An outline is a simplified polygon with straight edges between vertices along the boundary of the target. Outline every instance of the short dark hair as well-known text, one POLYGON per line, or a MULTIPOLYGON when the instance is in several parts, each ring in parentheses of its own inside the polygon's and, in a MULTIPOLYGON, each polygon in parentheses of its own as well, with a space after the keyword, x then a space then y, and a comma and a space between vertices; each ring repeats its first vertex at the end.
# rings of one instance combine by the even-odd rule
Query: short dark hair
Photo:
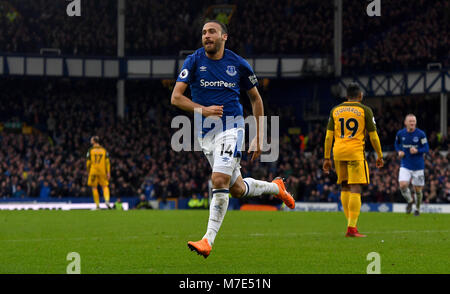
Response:
POLYGON ((208 23, 215 23, 220 25, 222 32, 222 33, 227 34, 228 34, 228 30, 226 25, 223 23, 217 20, 213 19, 214 20, 206 20, 203 25, 203 26, 208 23))
POLYGON ((360 87, 357 83, 353 82, 347 86, 347 98, 358 98, 361 92, 362 92, 360 87))

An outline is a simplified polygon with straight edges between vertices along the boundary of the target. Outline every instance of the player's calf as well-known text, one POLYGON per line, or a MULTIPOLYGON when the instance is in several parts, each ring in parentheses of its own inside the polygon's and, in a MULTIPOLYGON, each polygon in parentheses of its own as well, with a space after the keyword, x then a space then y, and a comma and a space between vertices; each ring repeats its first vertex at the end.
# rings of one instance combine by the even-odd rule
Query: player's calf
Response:
POLYGON ((406 212, 407 214, 411 213, 413 202, 414 204, 414 200, 411 194, 411 192, 407 184, 400 182, 400 191, 402 195, 405 199, 407 203, 406 212))
POLYGON ((418 216, 420 213, 420 207, 422 202, 423 196, 422 187, 415 187, 415 191, 416 197, 415 196, 416 206, 415 214, 413 215, 418 216))

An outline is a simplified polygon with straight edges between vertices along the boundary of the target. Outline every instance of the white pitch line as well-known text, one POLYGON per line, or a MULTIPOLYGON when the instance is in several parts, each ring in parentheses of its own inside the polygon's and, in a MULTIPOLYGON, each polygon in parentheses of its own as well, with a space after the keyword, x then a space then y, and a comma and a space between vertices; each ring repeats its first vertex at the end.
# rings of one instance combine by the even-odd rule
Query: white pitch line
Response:
MULTIPOLYGON (((371 234, 395 234, 414 233, 446 233, 450 232, 450 230, 420 230, 422 231, 414 230, 405 230, 399 231, 401 230, 397 231, 376 231, 372 232, 368 231, 364 231, 364 233, 371 234)), ((337 233, 333 232, 306 232, 304 233, 295 233, 279 234, 273 233, 275 234, 268 233, 270 234, 253 233, 249 235, 252 237, 261 237, 278 236, 282 235, 287 236, 292 236, 313 235, 332 235, 337 233)))
POLYGON ((372 232, 368 232, 366 233, 377 234, 394 234, 411 233, 445 233, 450 232, 450 230, 424 230, 420 231, 408 230, 405 230, 401 231, 388 231, 384 232, 382 231, 372 232))
MULTIPOLYGON (((0 242, 26 242, 57 241, 72 241, 106 239, 111 239, 110 237, 87 237, 65 238, 45 238, 23 239, 8 239, 0 240, 0 242)), ((318 235, 333 235, 338 234, 335 232, 307 232, 303 233, 289 233, 285 234, 273 233, 252 233, 248 235, 251 237, 262 237, 285 236, 295 236, 318 235)), ((415 230, 401 230, 396 231, 376 231, 372 232, 368 231, 363 233, 372 234, 393 234, 416 233, 446 233, 450 232, 450 230, 423 230, 419 231, 415 230)), ((120 239, 136 239, 145 237, 149 236, 148 235, 130 236, 120 236, 120 239)), ((161 235, 161 237, 168 238, 172 238, 180 236, 178 235, 161 235)), ((242 237, 242 235, 230 235, 233 237, 242 237)), ((196 237, 193 235, 189 235, 185 237, 196 237)))
MULTIPOLYGON (((106 239, 110 239, 112 238, 105 237, 101 236, 103 237, 86 237, 66 238, 43 238, 23 239, 10 239, 0 240, 0 242, 20 242, 39 241, 70 241, 91 240, 95 240, 99 239, 102 240, 106 239)), ((133 239, 138 238, 143 236, 120 236, 120 239, 133 239)), ((117 237, 112 237, 115 238, 117 237)))

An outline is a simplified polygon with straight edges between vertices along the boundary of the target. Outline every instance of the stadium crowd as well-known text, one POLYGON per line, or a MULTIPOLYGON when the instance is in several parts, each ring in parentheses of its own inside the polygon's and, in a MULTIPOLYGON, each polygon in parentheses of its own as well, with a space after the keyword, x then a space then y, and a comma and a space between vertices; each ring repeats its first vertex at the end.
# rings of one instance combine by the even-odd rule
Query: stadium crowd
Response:
MULTIPOLYGON (((382 0, 382 18, 366 16, 366 2, 344 0, 343 5, 343 53, 342 58, 344 72, 367 69, 388 70, 423 68, 429 63, 440 61, 444 67, 450 65, 450 3, 445 0, 428 1, 382 0)), ((67 17, 66 12, 66 2, 46 0, 26 2, 18 0, 0 1, 0 51, 19 53, 39 53, 41 48, 59 48, 64 55, 116 55, 117 51, 117 1, 82 1, 82 17, 67 17)), ((283 54, 308 55, 323 54, 333 56, 333 1, 297 0, 265 0, 257 1, 235 0, 223 0, 212 3, 234 5, 235 9, 228 23, 230 34, 227 46, 242 56, 283 54)), ((203 0, 183 1, 168 1, 147 0, 127 2, 126 17, 126 55, 178 55, 181 50, 194 50, 200 46, 200 28, 206 12, 212 2, 203 0)))
MULTIPOLYGON (((415 1, 405 1, 383 1, 382 6, 383 18, 372 18, 370 22, 366 22, 357 13, 350 13, 344 16, 343 33, 344 37, 343 54, 342 58, 344 71, 349 72, 356 69, 369 71, 386 71, 408 69, 426 68, 427 64, 439 62, 444 67, 450 66, 450 1, 440 0, 431 2, 423 0, 415 1), (351 39, 353 35, 364 36, 358 38, 358 43, 353 40, 346 40, 349 35, 351 39)), ((366 2, 360 1, 351 1, 359 11, 366 2)))
MULTIPOLYGON (((0 138, 0 196, 13 198, 20 197, 90 197, 92 192, 87 188, 86 153, 89 147, 89 138, 94 134, 99 136, 110 155, 112 170, 110 188, 112 196, 125 197, 144 195, 147 199, 156 198, 164 199, 176 197, 190 198, 194 194, 206 196, 208 192, 209 165, 201 152, 176 152, 171 149, 171 135, 177 130, 170 127, 172 118, 183 113, 170 105, 170 85, 157 81, 127 82, 127 105, 124 119, 117 118, 115 106, 115 84, 111 81, 51 81, 16 79, 1 80, 1 86, 10 89, 8 98, 0 106, 0 122, 25 123, 35 129, 29 134, 16 131, 4 123, 0 138)), ((245 153, 241 162, 243 178, 249 176, 270 181, 277 176, 287 176, 287 184, 297 201, 337 201, 339 193, 334 173, 325 177, 321 171, 325 122, 314 125, 302 134, 288 134, 289 127, 295 126, 299 119, 293 115, 292 107, 279 108, 273 106, 269 97, 265 102, 266 115, 283 114, 280 119, 280 152, 278 161, 270 163, 250 163, 245 153)), ((450 150, 449 134, 443 136, 436 131, 436 121, 420 110, 426 105, 427 109, 439 107, 435 102, 422 96, 415 99, 398 99, 393 102, 384 102, 374 111, 384 152, 392 149, 396 131, 403 127, 404 109, 416 113, 419 127, 427 132, 431 150, 426 157, 426 171, 425 202, 450 202, 450 153, 439 153, 450 150)), ((377 171, 373 154, 368 157, 372 184, 363 190, 368 202, 403 201, 399 192, 397 179, 399 162, 395 152, 385 156, 385 167, 377 171)), ((279 200, 266 196, 263 201, 275 203, 279 200)), ((244 103, 246 114, 250 114, 250 107, 244 103)))

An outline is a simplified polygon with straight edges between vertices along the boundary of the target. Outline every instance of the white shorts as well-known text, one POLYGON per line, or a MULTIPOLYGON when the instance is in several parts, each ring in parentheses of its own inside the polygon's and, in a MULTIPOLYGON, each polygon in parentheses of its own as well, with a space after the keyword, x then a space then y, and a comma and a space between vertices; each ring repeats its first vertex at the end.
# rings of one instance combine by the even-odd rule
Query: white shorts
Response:
POLYGON ((410 170, 406 168, 402 167, 400 167, 399 174, 399 182, 408 182, 412 179, 412 185, 417 186, 424 186, 425 181, 424 178, 424 170, 410 170))
POLYGON ((209 162, 213 172, 220 172, 231 176, 230 187, 234 184, 237 178, 241 175, 240 170, 240 162, 242 154, 242 149, 244 141, 245 130, 241 128, 233 128, 220 133, 215 136, 209 136, 207 135, 203 138, 198 138, 202 150, 209 162))

